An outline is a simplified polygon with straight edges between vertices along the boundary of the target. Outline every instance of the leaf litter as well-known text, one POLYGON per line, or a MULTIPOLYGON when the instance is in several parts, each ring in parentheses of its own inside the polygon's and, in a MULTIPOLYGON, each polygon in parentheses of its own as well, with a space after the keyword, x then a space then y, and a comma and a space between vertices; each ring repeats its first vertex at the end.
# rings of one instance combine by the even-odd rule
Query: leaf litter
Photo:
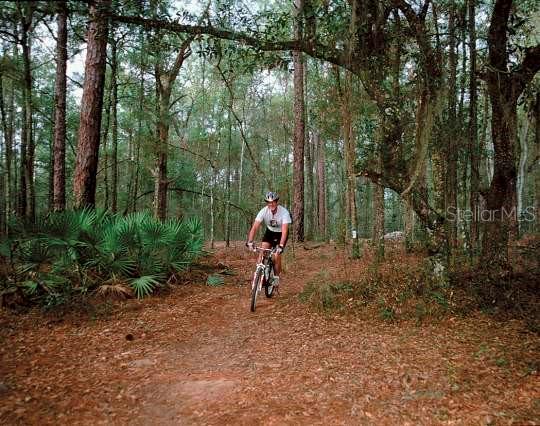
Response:
POLYGON ((0 424, 207 424, 211 425, 232 424, 383 424, 540 424, 540 396, 538 376, 539 338, 519 321, 498 322, 480 312, 464 316, 449 316, 433 322, 383 321, 380 317, 350 313, 324 314, 313 310, 297 298, 307 282, 323 270, 347 269, 348 275, 361 266, 347 260, 342 250, 328 244, 306 251, 298 249, 287 253, 279 296, 268 300, 261 296, 255 313, 249 312, 249 286, 254 258, 239 248, 219 249, 206 262, 225 265, 236 274, 224 276, 225 286, 206 286, 207 275, 192 271, 182 279, 190 284, 177 286, 168 293, 141 300, 120 301, 108 307, 103 314, 92 316, 75 312, 58 320, 36 310, 26 314, 0 312, 0 424))

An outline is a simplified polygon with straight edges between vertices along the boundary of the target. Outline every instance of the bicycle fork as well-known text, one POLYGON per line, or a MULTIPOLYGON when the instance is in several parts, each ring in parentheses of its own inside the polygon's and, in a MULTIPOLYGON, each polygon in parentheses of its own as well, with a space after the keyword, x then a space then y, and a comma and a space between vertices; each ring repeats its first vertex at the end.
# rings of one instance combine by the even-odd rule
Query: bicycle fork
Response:
POLYGON ((256 268, 253 278, 252 283, 252 290, 255 285, 259 285, 257 291, 260 292, 262 288, 262 279, 258 280, 257 279, 258 276, 261 275, 261 278, 265 276, 264 265, 265 264, 259 263, 256 268))

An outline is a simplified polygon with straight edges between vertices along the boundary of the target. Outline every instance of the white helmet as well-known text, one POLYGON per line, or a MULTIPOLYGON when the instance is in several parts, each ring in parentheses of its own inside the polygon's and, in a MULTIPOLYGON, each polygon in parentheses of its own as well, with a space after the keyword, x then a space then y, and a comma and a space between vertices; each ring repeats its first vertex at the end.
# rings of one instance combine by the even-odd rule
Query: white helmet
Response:
POLYGON ((277 193, 270 191, 268 192, 267 192, 265 196, 265 200, 266 202, 270 202, 279 200, 279 196, 277 193))

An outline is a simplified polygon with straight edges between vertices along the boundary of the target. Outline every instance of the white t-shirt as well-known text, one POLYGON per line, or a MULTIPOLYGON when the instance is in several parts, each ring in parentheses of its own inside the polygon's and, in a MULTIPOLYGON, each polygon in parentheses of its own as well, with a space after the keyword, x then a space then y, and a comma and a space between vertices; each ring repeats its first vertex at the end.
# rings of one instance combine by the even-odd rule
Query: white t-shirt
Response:
POLYGON ((264 221, 267 227, 270 231, 276 232, 280 232, 282 231, 281 227, 283 223, 288 224, 292 223, 292 220, 288 210, 280 205, 278 205, 277 209, 274 215, 269 207, 265 207, 259 211, 254 221, 260 222, 264 221))

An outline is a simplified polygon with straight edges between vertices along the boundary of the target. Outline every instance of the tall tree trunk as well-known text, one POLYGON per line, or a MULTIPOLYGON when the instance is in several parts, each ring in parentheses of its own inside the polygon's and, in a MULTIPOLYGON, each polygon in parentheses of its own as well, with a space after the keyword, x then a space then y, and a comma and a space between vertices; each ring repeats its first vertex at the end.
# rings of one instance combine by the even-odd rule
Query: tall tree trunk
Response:
POLYGON ((123 215, 125 215, 128 213, 129 209, 133 202, 132 197, 134 178, 134 143, 133 132, 131 128, 128 128, 127 131, 128 136, 127 145, 128 150, 127 154, 128 168, 127 177, 126 201, 124 206, 123 215))
POLYGON ((172 66, 170 70, 164 70, 161 64, 157 63, 155 67, 156 84, 156 88, 158 100, 158 121, 157 125, 158 141, 156 148, 156 156, 154 174, 155 183, 154 198, 154 213, 155 217, 161 220, 165 220, 167 215, 167 194, 169 182, 167 175, 168 147, 168 137, 170 125, 170 100, 173 86, 184 61, 191 54, 190 45, 195 36, 188 36, 183 42, 172 66))
MULTIPOLYGON (((475 6, 476 0, 468 0, 468 18, 469 40, 470 58, 469 89, 470 105, 469 109, 468 148, 470 155, 470 168, 471 172, 470 191, 470 212, 477 212, 480 207, 479 193, 480 187, 480 153, 477 134, 477 90, 476 67, 476 43, 475 6)), ((470 224, 470 245, 473 253, 477 252, 479 237, 479 222, 476 214, 473 214, 470 224)))
POLYGON ((109 136, 111 112, 112 90, 112 85, 110 81, 105 95, 104 108, 104 116, 102 121, 101 142, 101 146, 103 161, 102 169, 103 189, 104 194, 103 201, 103 209, 107 210, 109 207, 109 193, 110 195, 109 186, 109 136))
POLYGON ((309 214, 305 215, 306 229, 305 236, 307 240, 313 239, 314 233, 314 227, 313 212, 315 211, 313 199, 314 199, 314 185, 313 162, 313 143, 312 139, 313 135, 308 133, 305 149, 305 173, 307 173, 306 180, 305 203, 305 207, 309 214))
POLYGON ((1 126, 4 144, 4 158, 0 160, 4 160, 3 167, 4 171, 3 182, 2 201, 4 208, 3 226, 0 230, 0 234, 7 234, 8 229, 7 228, 8 219, 11 212, 10 205, 12 178, 12 141, 10 131, 8 124, 8 119, 4 101, 4 93, 3 76, 0 71, 0 112, 1 126))
POLYGON ((55 88, 55 109, 54 132, 53 155, 53 211, 63 211, 66 207, 66 194, 65 190, 66 176, 65 154, 66 134, 66 87, 67 79, 66 75, 67 65, 67 15, 68 13, 65 0, 58 2, 57 29, 57 43, 56 52, 57 58, 55 88))
MULTIPOLYGON (((230 213, 231 191, 231 156, 232 134, 232 128, 231 113, 229 110, 228 119, 228 134, 227 157, 227 172, 226 189, 225 220, 225 239, 226 247, 230 247, 230 213)), ((232 109, 232 105, 230 105, 230 109, 232 109)))
MULTIPOLYGON (((372 188, 373 197, 372 201, 373 211, 372 218, 373 216, 372 229, 372 244, 375 250, 375 256, 377 261, 381 261, 384 257, 385 253, 384 229, 385 219, 385 211, 384 194, 385 188, 381 184, 373 183, 372 188)), ((382 166, 381 156, 383 155, 379 152, 378 155, 377 166, 380 173, 382 166)), ((378 152, 382 149, 379 147, 378 152)))
POLYGON ((524 115, 523 121, 519 138, 519 163, 517 179, 517 188, 516 192, 517 202, 517 208, 516 213, 518 225, 518 238, 519 236, 519 219, 523 211, 523 195, 526 177, 526 166, 528 159, 528 143, 529 125, 530 121, 529 116, 529 112, 526 111, 524 115))
POLYGON ((155 217, 161 220, 165 220, 167 213, 167 192, 168 186, 167 171, 168 149, 168 142, 169 122, 168 117, 170 98, 170 89, 167 94, 165 91, 160 93, 159 103, 158 136, 158 140, 156 148, 156 156, 154 174, 155 183, 154 196, 154 213, 155 217))
POLYGON ((8 215, 16 213, 17 205, 17 200, 15 194, 17 194, 16 157, 16 152, 14 152, 14 138, 15 104, 15 97, 13 80, 11 81, 7 90, 5 118, 6 122, 5 130, 6 146, 5 156, 7 175, 9 182, 6 189, 6 198, 7 196, 6 208, 8 212, 8 215))
POLYGON ((535 186, 534 187, 535 195, 534 199, 535 205, 535 229, 536 233, 540 233, 540 93, 537 93, 535 102, 534 106, 535 128, 535 154, 534 177, 535 186))
MULTIPOLYGON (((490 121, 489 97, 486 91, 485 90, 483 96, 482 119, 480 126, 479 145, 480 177, 480 187, 484 188, 488 188, 493 175, 492 164, 490 159, 490 155, 488 155, 488 129, 490 121)), ((479 206, 482 207, 483 198, 479 197, 479 206)), ((478 234, 480 234, 480 223, 478 223, 478 234)), ((489 141, 492 146, 491 140, 489 141)))
POLYGON ((21 158, 21 197, 25 197, 21 205, 21 214, 30 222, 35 221, 35 201, 34 168, 35 144, 33 134, 33 111, 32 88, 31 59, 31 41, 30 37, 34 4, 31 1, 23 5, 24 11, 20 10, 21 18, 21 42, 23 54, 23 118, 21 138, 23 140, 21 144, 21 154, 25 154, 21 158))
POLYGON ((111 175, 112 179, 111 186, 111 212, 116 213, 118 209, 117 203, 118 201, 118 125, 117 112, 118 102, 117 63, 117 40, 114 39, 114 33, 112 42, 111 51, 111 114, 112 121, 111 128, 111 143, 112 147, 111 158, 111 175))
POLYGON ((90 4, 90 22, 87 33, 87 52, 85 66, 85 77, 81 105, 80 122, 74 179, 75 208, 95 207, 96 184, 99 153, 101 123, 105 74, 107 37, 108 33, 108 21, 106 14, 111 4, 111 0, 96 0, 90 4))
POLYGON ((318 234, 323 240, 327 241, 327 223, 326 200, 326 185, 325 150, 325 144, 320 134, 317 131, 314 135, 314 141, 317 147, 317 170, 318 206, 317 210, 318 216, 318 234))
POLYGON ((540 46, 527 49, 519 66, 512 67, 513 71, 500 71, 509 69, 508 36, 508 23, 512 6, 512 0, 496 0, 493 10, 488 35, 488 65, 486 69, 486 79, 491 102, 492 120, 492 137, 494 148, 494 175, 486 195, 486 208, 490 215, 490 220, 484 221, 485 231, 482 247, 482 266, 493 272, 508 268, 508 240, 512 214, 515 214, 514 205, 516 186, 516 171, 515 150, 517 115, 517 100, 525 88, 540 68, 540 46))
MULTIPOLYGON (((448 117, 446 153, 446 167, 445 204, 441 210, 447 212, 457 210, 457 173, 458 145, 456 115, 456 85, 457 63, 456 40, 455 17, 456 14, 454 1, 451 0, 449 14, 449 83, 448 108, 448 117)), ((456 221, 447 221, 448 235, 451 250, 457 246, 457 225, 456 221)))
POLYGON ((356 156, 356 142, 353 134, 351 104, 352 79, 349 72, 345 70, 345 77, 341 86, 340 81, 340 71, 335 67, 336 78, 338 82, 338 90, 340 98, 340 105, 342 124, 342 132, 344 148, 346 188, 346 238, 350 240, 352 258, 358 258, 360 255, 358 237, 357 210, 356 205, 356 174, 355 170, 356 156))
MULTIPOLYGON (((305 134, 304 82, 304 66, 302 53, 298 51, 293 51, 294 81, 294 127, 293 150, 293 209, 294 231, 293 237, 296 242, 300 242, 304 241, 304 156, 305 134)), ((295 0, 295 34, 298 39, 302 38, 303 31, 301 21, 301 17, 303 12, 304 0, 295 0)))
POLYGON ((415 239, 414 236, 414 230, 415 220, 414 211, 408 202, 404 201, 405 208, 404 209, 404 240, 405 250, 408 254, 412 251, 415 239))

